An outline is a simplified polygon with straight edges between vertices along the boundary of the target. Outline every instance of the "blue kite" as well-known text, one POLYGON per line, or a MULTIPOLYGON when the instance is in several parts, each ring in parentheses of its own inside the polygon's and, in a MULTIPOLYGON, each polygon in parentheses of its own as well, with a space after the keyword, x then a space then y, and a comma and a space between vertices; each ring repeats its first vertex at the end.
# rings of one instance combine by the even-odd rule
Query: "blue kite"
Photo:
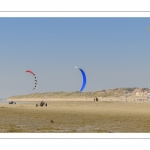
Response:
POLYGON ((83 83, 82 81, 82 86, 80 90, 80 92, 82 92, 86 85, 87 80, 86 82, 86 76, 84 72, 81 68, 75 67, 76 68, 80 70, 82 75, 83 83))

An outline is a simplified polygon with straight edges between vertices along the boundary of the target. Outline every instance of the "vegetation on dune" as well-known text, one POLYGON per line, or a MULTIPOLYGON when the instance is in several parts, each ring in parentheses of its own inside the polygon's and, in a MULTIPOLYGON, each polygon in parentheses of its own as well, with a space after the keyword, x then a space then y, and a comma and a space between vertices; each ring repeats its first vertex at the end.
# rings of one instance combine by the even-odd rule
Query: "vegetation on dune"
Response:
POLYGON ((77 91, 73 92, 55 92, 39 93, 34 93, 26 95, 13 96, 8 98, 9 99, 13 99, 30 98, 36 98, 34 99, 39 98, 85 98, 102 97, 117 97, 130 95, 136 88, 116 88, 116 89, 100 90, 101 91, 89 92, 81 92, 77 91))

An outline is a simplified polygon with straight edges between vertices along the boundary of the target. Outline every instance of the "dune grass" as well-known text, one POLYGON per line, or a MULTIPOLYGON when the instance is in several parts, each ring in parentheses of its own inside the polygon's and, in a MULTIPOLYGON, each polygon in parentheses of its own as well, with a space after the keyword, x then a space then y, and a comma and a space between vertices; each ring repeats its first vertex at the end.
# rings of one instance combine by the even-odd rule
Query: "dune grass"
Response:
POLYGON ((42 98, 86 98, 103 97, 117 97, 131 95, 133 90, 135 90, 135 88, 117 88, 115 89, 111 89, 98 91, 92 92, 77 92, 79 91, 71 92, 54 92, 40 93, 36 93, 25 95, 21 95, 9 97, 8 99, 14 99, 29 98, 33 98, 37 99, 42 98))

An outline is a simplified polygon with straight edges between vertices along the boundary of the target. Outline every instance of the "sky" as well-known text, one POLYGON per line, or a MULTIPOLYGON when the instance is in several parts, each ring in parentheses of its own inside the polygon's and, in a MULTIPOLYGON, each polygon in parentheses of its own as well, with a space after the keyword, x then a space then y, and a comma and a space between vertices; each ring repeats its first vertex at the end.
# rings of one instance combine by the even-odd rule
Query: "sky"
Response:
POLYGON ((80 18, 57 18, 0 18, 0 96, 1 98, 5 98, 16 95, 22 95, 34 93, 53 92, 63 91, 68 92, 79 91, 82 84, 82 77, 80 71, 74 67, 76 66, 81 68, 85 71, 87 79, 87 84, 83 92, 96 91, 107 89, 123 87, 146 87, 150 88, 150 30, 147 29, 150 27, 150 18, 80 18), (28 69, 33 71, 37 78, 37 86, 35 90, 32 90, 34 86, 34 78, 31 74, 26 72, 28 69))

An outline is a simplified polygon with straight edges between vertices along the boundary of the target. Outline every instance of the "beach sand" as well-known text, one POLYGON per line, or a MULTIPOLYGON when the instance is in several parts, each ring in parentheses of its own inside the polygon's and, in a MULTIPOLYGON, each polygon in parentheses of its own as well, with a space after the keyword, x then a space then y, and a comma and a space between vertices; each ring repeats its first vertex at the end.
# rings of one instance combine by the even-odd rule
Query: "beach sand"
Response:
POLYGON ((17 104, 0 103, 0 132, 3 133, 13 132, 30 133, 150 133, 150 102, 118 102, 104 101, 100 102, 88 101, 84 101, 51 101, 47 102, 48 106, 39 107, 41 106, 36 107, 36 101, 32 102, 17 102, 17 104))

